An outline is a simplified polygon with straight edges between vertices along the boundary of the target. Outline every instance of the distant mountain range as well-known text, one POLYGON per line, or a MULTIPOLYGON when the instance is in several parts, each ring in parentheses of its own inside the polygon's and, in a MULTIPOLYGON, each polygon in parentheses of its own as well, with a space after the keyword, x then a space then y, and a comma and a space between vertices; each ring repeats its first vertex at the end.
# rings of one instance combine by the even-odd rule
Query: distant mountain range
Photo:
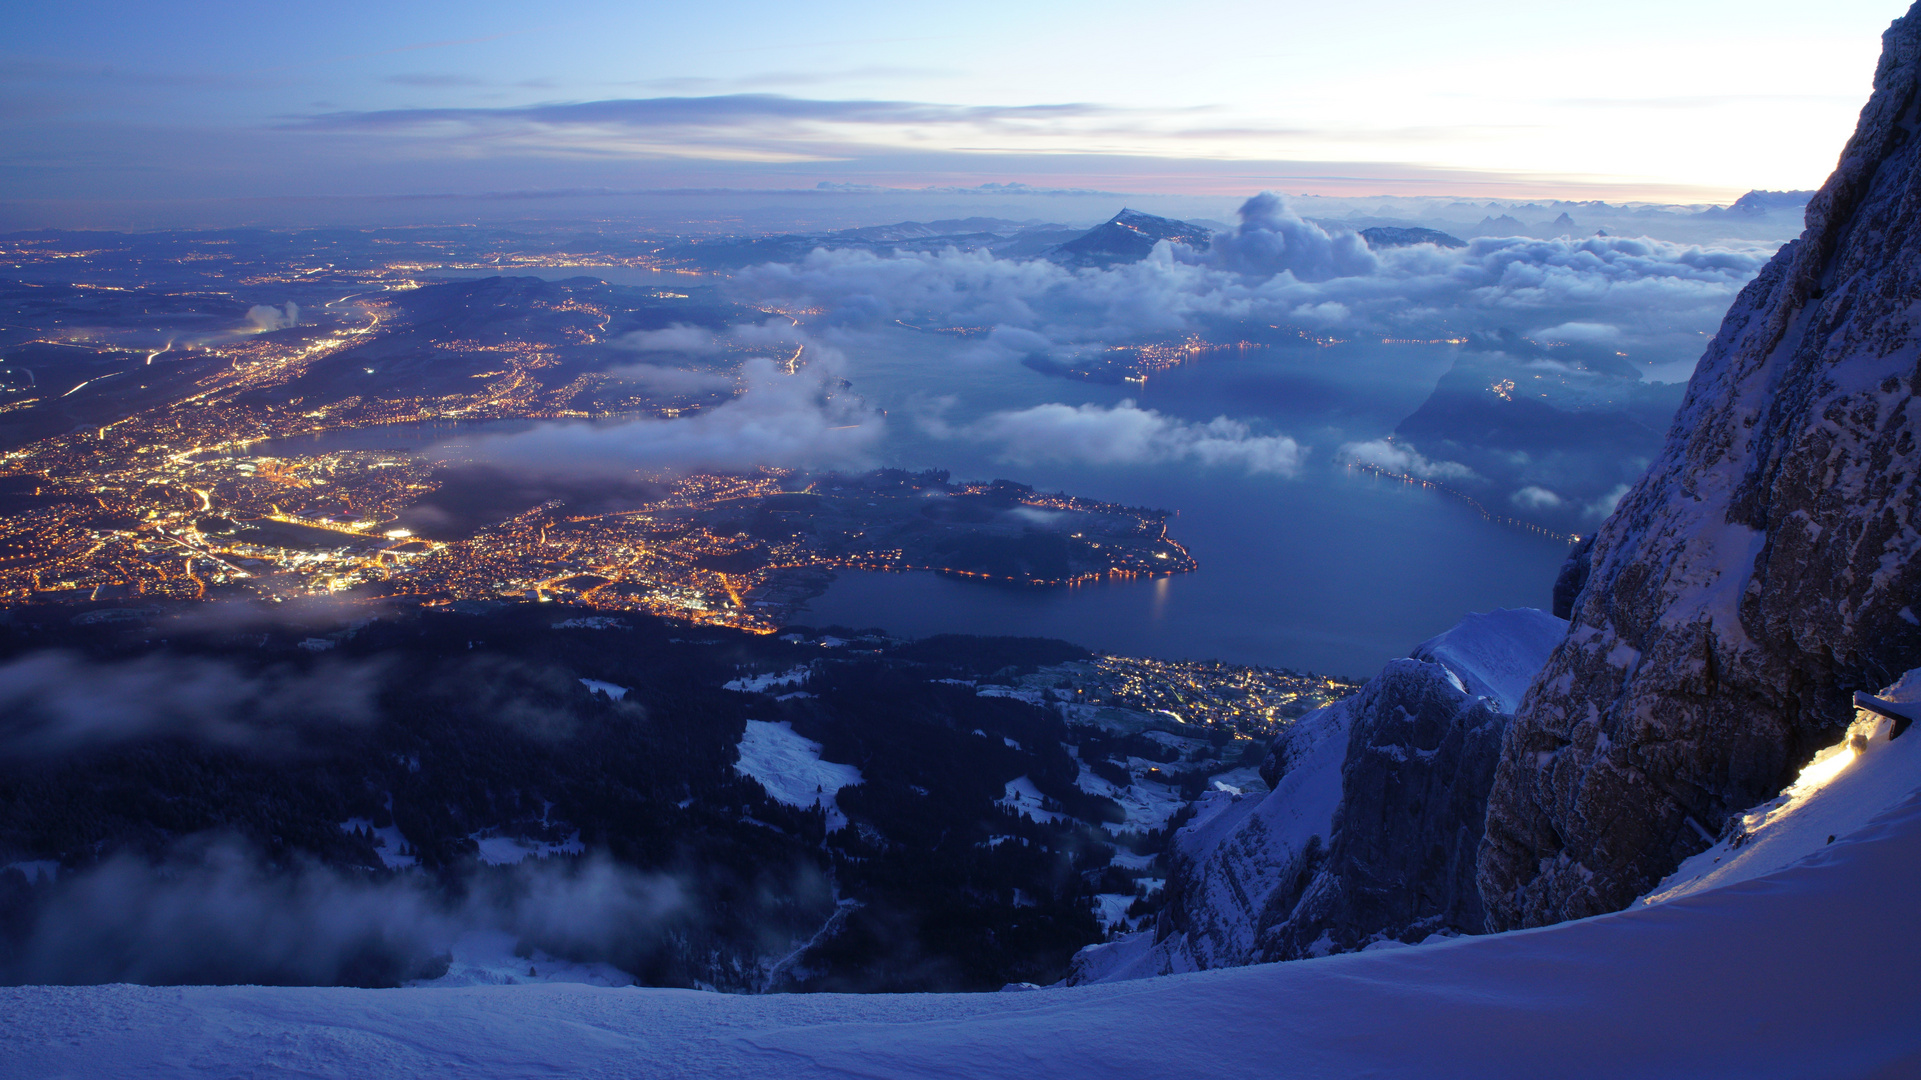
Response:
POLYGON ((1450 234, 1433 229, 1414 227, 1383 227, 1362 228, 1360 234, 1370 247, 1378 250, 1423 244, 1432 244, 1445 248, 1458 248, 1466 246, 1466 242, 1450 234))
POLYGON ((950 247, 963 251, 985 251, 1010 260, 1044 258, 1067 265, 1105 267, 1143 260, 1160 240, 1168 240, 1204 251, 1213 228, 1207 225, 1166 218, 1124 208, 1112 218, 1088 231, 1061 224, 976 217, 925 222, 904 222, 823 233, 787 234, 769 237, 734 237, 685 243, 666 250, 670 258, 709 269, 724 270, 772 262, 795 262, 817 249, 874 251, 881 254, 906 251, 935 251, 950 247))

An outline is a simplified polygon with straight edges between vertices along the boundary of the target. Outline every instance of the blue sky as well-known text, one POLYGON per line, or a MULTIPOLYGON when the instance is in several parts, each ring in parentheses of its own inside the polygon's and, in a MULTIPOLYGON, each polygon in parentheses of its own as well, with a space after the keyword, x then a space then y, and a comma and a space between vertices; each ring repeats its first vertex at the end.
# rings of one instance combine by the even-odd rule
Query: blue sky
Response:
POLYGON ((775 188, 846 182, 901 187, 1011 182, 1124 191, 1249 192, 1266 186, 1333 194, 1383 193, 1722 201, 1750 188, 1813 187, 1826 176, 1867 92, 1882 28, 1903 9, 1884 0, 1526 3, 1020 3, 984 0, 963 5, 712 3, 344 3, 282 7, 220 2, 11 4, 0 24, 0 200, 137 200, 701 186, 775 188))

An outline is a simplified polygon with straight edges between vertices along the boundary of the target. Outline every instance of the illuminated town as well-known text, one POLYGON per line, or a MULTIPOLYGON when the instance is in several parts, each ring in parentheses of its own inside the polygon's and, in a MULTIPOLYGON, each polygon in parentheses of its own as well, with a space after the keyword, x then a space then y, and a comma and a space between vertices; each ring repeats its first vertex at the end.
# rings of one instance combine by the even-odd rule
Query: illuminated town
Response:
MULTIPOLYGON (((353 265, 346 249, 260 255, 254 262, 216 236, 158 255, 139 246, 66 248, 31 238, 10 241, 0 257, 20 269, 77 262, 120 284, 54 289, 17 282, 11 305, 28 327, 7 327, 10 362, 0 373, 0 424, 20 418, 0 459, 0 602, 119 604, 229 597, 283 601, 305 596, 435 605, 509 598, 628 610, 770 633, 842 570, 930 570, 1004 584, 1050 585, 1187 572, 1195 563, 1166 532, 1166 515, 1006 485, 950 484, 944 474, 810 477, 772 468, 747 475, 631 476, 615 506, 552 497, 465 528, 421 527, 423 500, 449 497, 448 472, 475 466, 458 445, 397 446, 424 431, 446 437, 505 421, 623 422, 684 416, 729 400, 747 349, 723 345, 711 371, 718 389, 666 393, 622 380, 606 339, 639 325, 806 315, 806 311, 735 309, 689 287, 622 289, 599 283, 502 278, 423 286, 424 272, 523 265, 652 267, 660 261, 643 243, 585 253, 406 234, 366 239, 378 256, 353 265), (243 283, 300 290, 303 304, 251 308, 255 325, 213 334, 154 328, 243 307, 248 296, 179 288, 178 277, 217 262, 243 283), (329 446, 327 439, 356 431, 367 437, 329 446)), ((808 361, 797 347, 775 358, 790 375, 808 361)))
POLYGON ((1051 689, 1060 699, 1081 707, 1112 707, 1150 714, 1163 714, 1183 724, 1226 729, 1239 738, 1264 739, 1304 713, 1359 691, 1360 681, 1273 668, 1206 661, 1181 661, 1101 655, 1092 660, 1053 666, 1022 681, 1051 689))

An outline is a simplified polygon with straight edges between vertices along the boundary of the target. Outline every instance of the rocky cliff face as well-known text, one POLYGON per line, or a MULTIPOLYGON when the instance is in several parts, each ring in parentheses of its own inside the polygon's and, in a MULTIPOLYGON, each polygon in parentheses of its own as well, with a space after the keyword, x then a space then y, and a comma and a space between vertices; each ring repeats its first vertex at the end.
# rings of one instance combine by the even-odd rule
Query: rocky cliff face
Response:
POLYGON ((1474 861, 1489 791, 1508 717, 1492 700, 1467 695, 1439 664, 1415 659, 1395 660, 1360 694, 1342 773, 1342 797, 1325 856, 1289 889, 1273 896, 1261 934, 1260 959, 1292 959, 1358 949, 1379 940, 1419 941, 1436 932, 1477 933, 1485 920, 1474 881, 1474 861))
POLYGON ((1276 742, 1261 770, 1271 789, 1266 795, 1236 797, 1220 791, 1204 796, 1196 819, 1174 835, 1169 852, 1168 902, 1155 927, 1084 949, 1075 957, 1067 982, 1074 985, 1124 980, 1254 963, 1264 959, 1259 940, 1279 897, 1291 901, 1311 879, 1321 861, 1341 797, 1341 777, 1358 696, 1312 712, 1289 726, 1276 742))
POLYGON ((1261 797, 1209 796, 1196 819, 1172 843, 1169 903, 1156 929, 1083 951, 1070 982, 1105 981, 1350 951, 1387 939, 1414 943, 1434 933, 1478 933, 1485 920, 1475 884, 1475 859, 1484 813, 1509 714, 1565 629, 1565 623, 1540 611, 1515 610, 1468 616, 1450 631, 1418 646, 1411 657, 1393 661, 1358 694, 1299 720, 1278 739, 1262 771, 1273 790, 1261 797))
POLYGON ((1491 930, 1534 925, 1619 909, 1709 842, 1732 814, 1776 794, 1819 746, 1834 741, 1852 717, 1851 691, 1878 687, 1921 662, 1921 522, 1917 522, 1916 395, 1921 377, 1921 141, 1921 4, 1887 31, 1873 94, 1833 176, 1808 206, 1805 235, 1782 250, 1734 304, 1698 367, 1661 456, 1597 535, 1570 628, 1507 731, 1478 860, 1478 879, 1491 930))

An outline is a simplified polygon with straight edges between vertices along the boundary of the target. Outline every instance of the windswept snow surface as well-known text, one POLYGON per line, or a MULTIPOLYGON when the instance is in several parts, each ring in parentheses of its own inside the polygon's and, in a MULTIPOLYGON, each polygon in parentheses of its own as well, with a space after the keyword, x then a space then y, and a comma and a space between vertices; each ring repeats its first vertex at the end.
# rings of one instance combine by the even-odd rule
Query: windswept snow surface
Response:
POLYGON ((1296 962, 1021 994, 736 996, 677 990, 551 985, 385 990, 316 988, 95 986, 0 988, 0 1076, 606 1077, 887 1078, 910 1080, 1229 1076, 1465 1078, 1891 1078, 1921 1075, 1921 924, 1910 917, 1921 859, 1921 798, 1912 793, 1869 825, 1772 874, 1645 907, 1546 928, 1296 962))
POLYGON ((748 721, 739 748, 740 759, 735 766, 736 772, 757 780, 773 800, 795 807, 822 806, 826 813, 826 826, 829 832, 843 828, 849 823, 836 804, 835 795, 842 787, 859 785, 864 780, 857 766, 823 761, 820 757, 822 745, 794 732, 789 722, 748 721))
POLYGON ((1468 695, 1495 698, 1501 712, 1512 714, 1553 649, 1567 633, 1568 622, 1538 609, 1522 608, 1467 614, 1451 629, 1415 647, 1410 656, 1440 664, 1450 672, 1468 695))

